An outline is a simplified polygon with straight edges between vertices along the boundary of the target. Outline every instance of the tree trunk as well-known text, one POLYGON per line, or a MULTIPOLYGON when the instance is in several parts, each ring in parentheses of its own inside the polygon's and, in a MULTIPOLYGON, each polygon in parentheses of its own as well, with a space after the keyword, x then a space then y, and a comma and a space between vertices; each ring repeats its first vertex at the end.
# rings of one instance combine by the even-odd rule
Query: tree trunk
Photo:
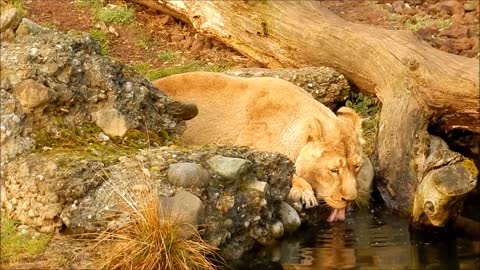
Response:
MULTIPOLYGON (((217 1, 157 0, 157 5, 173 14, 179 14, 178 18, 192 25, 201 33, 212 36, 237 50, 269 67, 329 66, 334 68, 352 81, 364 92, 377 95, 383 104, 378 137, 378 172, 383 179, 380 189, 390 207, 408 214, 411 210, 413 193, 416 187, 418 166, 429 149, 426 128, 429 121, 439 124, 445 130, 464 129, 480 133, 479 108, 479 60, 446 53, 433 48, 419 41, 408 31, 394 31, 348 22, 320 7, 318 1, 277 1, 271 0, 217 1)), ((146 0, 131 0, 138 2, 146 0)))

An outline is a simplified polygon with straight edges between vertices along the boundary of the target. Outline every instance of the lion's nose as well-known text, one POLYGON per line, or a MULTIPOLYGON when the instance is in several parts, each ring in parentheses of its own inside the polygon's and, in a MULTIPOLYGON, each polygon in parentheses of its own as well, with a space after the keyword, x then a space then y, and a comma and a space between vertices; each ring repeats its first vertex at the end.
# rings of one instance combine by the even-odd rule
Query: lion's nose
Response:
POLYGON ((342 194, 342 198, 341 196, 342 201, 352 201, 356 199, 357 197, 357 192, 355 191, 350 191, 352 192, 342 194))

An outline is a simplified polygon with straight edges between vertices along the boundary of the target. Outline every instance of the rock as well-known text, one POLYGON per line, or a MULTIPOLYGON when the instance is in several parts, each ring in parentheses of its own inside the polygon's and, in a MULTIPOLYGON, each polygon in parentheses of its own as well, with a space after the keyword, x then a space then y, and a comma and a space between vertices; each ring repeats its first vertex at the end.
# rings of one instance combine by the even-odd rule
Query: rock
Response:
POLYGON ((22 19, 22 17, 19 11, 15 8, 11 8, 3 12, 0 18, 0 33, 4 33, 7 29, 12 29, 10 30, 15 31, 19 25, 22 19))
POLYGON ((210 179, 209 173, 200 165, 195 163, 185 162, 180 163, 171 164, 167 172, 170 183, 176 186, 187 187, 205 187, 208 183, 210 179))
POLYGON ((451 26, 444 30, 445 31, 440 32, 439 36, 444 36, 446 37, 458 39, 468 37, 468 31, 469 31, 468 27, 462 26, 451 26))
MULTIPOLYGON (((1 133, 2 139, 1 166, 15 156, 26 152, 33 147, 40 149, 50 148, 60 140, 69 140, 62 135, 68 134, 75 135, 70 131, 75 130, 82 134, 93 133, 98 135, 98 130, 89 132, 95 125, 91 117, 100 112, 99 124, 115 136, 124 135, 126 126, 135 132, 135 142, 137 148, 164 144, 164 137, 173 138, 185 130, 185 122, 165 111, 168 104, 175 102, 153 86, 144 78, 130 69, 109 58, 101 57, 98 43, 87 35, 65 34, 52 29, 46 30, 26 19, 21 24, 37 30, 23 36, 18 36, 11 42, 2 42, 0 54, 1 59, 2 123, 5 132, 1 133), (44 87, 37 85, 41 94, 30 95, 22 89, 23 80, 33 85, 33 80, 44 87), (25 114, 16 93, 22 99, 22 104, 29 107, 42 106, 42 110, 37 113, 25 114), (149 135, 144 134, 147 126, 149 135), (119 120, 110 123, 112 119, 119 120), (38 131, 44 135, 39 136, 38 131)), ((73 143, 78 140, 71 138, 73 143)))
POLYGON ((97 137, 100 141, 105 142, 109 141, 110 139, 107 135, 102 132, 100 132, 97 136, 97 137))
POLYGON ((275 238, 277 239, 283 237, 284 233, 284 227, 282 223, 283 222, 277 221, 279 222, 274 223, 271 228, 271 232, 274 239, 275 238))
MULTIPOLYGON (((13 158, 18 155, 30 151, 34 146, 34 141, 31 137, 24 136, 25 132, 25 120, 26 116, 18 100, 11 94, 2 89, 0 91, 0 131, 0 145, 1 149, 0 154, 0 172, 2 172, 5 164, 9 162, 13 158)), ((2 67, 3 69, 3 62, 2 67)))
POLYGON ((463 15, 464 13, 464 9, 462 3, 458 2, 460 1, 453 0, 449 0, 447 1, 442 1, 436 4, 435 4, 434 8, 440 12, 445 12, 450 15, 456 14, 460 14, 463 15))
POLYGON ((203 40, 199 39, 195 39, 192 44, 190 51, 193 54, 197 54, 201 51, 203 50, 205 45, 203 40))
POLYGON ((280 213, 281 220, 283 224, 283 227, 286 233, 292 233, 296 231, 300 226, 301 224, 301 220, 299 215, 295 209, 287 203, 285 202, 281 202, 280 213))
POLYGON ((171 115, 177 118, 184 120, 189 120, 194 118, 198 113, 198 109, 196 105, 192 103, 176 101, 169 103, 166 106, 166 111, 171 115))
POLYGON ((348 99, 350 92, 350 87, 345 77, 331 68, 325 67, 309 67, 305 68, 266 69, 258 68, 248 68, 229 71, 225 72, 225 74, 242 77, 273 77, 283 79, 292 83, 302 88, 313 96, 318 101, 333 110, 337 109, 339 104, 343 104, 348 99))
POLYGON ((128 127, 124 117, 115 109, 104 109, 96 112, 92 114, 95 122, 105 133, 111 136, 116 136, 123 137, 128 130, 128 127))
POLYGON ((212 39, 206 38, 204 42, 205 43, 204 45, 204 49, 208 50, 213 48, 214 46, 211 40, 212 39))
POLYGON ((426 41, 430 41, 433 39, 434 35, 438 34, 439 32, 438 28, 432 25, 433 26, 428 26, 424 28, 422 28, 416 31, 415 34, 421 39, 426 41))
POLYGON ((171 36, 171 41, 174 42, 178 42, 182 41, 185 37, 183 34, 175 34, 171 36))
POLYGON ((475 45, 475 38, 471 38, 463 37, 465 38, 460 38, 458 39, 453 41, 453 48, 458 50, 460 51, 464 51, 472 49, 475 45))
POLYGON ((394 13, 395 12, 393 7, 391 3, 386 3, 385 6, 386 10, 391 13, 394 13))
POLYGON ((49 29, 41 26, 30 20, 26 18, 23 18, 19 26, 16 31, 17 35, 21 35, 34 34, 49 32, 51 30, 49 29))
POLYGON ((249 183, 247 188, 260 193, 263 194, 268 191, 268 184, 266 182, 260 181, 254 181, 249 183))
POLYGON ((195 232, 192 229, 203 223, 204 216, 204 206, 201 200, 196 196, 184 190, 181 190, 176 193, 174 197, 166 197, 160 198, 160 215, 165 218, 173 219, 181 223, 186 223, 186 226, 181 226, 182 230, 181 234, 183 238, 189 238, 195 232))
POLYGON ((407 7, 400 11, 401 14, 411 16, 415 16, 413 15, 417 14, 418 11, 416 9, 407 7))
POLYGON ((193 37, 189 35, 188 37, 187 35, 182 46, 184 48, 182 49, 187 49, 191 47, 194 41, 193 37))
POLYGON ((455 14, 451 16, 451 19, 454 24, 462 24, 463 22, 464 15, 460 14, 455 14))
POLYGON ((20 101, 21 105, 27 109, 33 109, 42 105, 47 104, 50 100, 49 92, 48 88, 41 84, 31 79, 26 80, 21 82, 14 87, 14 93, 17 99, 20 101))
POLYGON ((478 3, 479 2, 475 3, 472 1, 468 2, 467 2, 463 4, 463 7, 464 11, 468 12, 475 11, 478 7, 478 3))
POLYGON ((479 22, 478 15, 475 14, 475 12, 469 12, 464 15, 464 20, 465 24, 472 25, 477 25, 479 22))
POLYGON ((175 19, 171 16, 166 14, 162 16, 161 17, 160 15, 158 20, 161 25, 164 25, 169 24, 175 22, 175 19))
POLYGON ((249 160, 242 159, 238 158, 233 158, 221 156, 214 156, 208 160, 208 164, 214 171, 214 172, 218 174, 222 177, 228 180, 233 181, 240 180, 243 176, 250 168, 252 164, 249 160))
POLYGON ((404 1, 395 1, 391 3, 393 4, 392 5, 393 9, 396 13, 400 13, 403 10, 405 3, 404 1))

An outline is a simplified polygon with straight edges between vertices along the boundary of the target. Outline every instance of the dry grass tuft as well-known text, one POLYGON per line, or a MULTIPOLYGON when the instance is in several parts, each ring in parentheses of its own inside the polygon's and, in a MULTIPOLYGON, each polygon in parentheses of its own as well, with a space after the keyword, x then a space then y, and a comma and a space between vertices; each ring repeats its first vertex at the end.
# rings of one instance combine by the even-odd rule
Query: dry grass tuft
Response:
POLYGON ((207 270, 216 268, 217 249, 204 241, 193 226, 185 223, 179 218, 172 215, 166 215, 161 208, 160 201, 155 191, 148 180, 148 173, 143 173, 145 181, 126 188, 115 186, 108 180, 116 194, 122 199, 122 204, 125 204, 125 213, 129 215, 129 220, 123 226, 101 232, 96 239, 96 247, 101 246, 105 251, 104 257, 100 267, 104 269, 160 269, 171 270, 203 269, 207 270), (189 227, 188 239, 184 233, 187 225, 189 227))

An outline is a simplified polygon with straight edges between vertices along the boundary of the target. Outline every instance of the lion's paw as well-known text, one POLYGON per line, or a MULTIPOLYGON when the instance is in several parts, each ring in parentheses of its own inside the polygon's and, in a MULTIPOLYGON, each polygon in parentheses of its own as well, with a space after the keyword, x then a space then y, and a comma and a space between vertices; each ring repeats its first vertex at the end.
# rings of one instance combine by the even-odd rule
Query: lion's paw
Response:
POLYGON ((312 208, 318 205, 318 203, 313 191, 308 190, 304 191, 296 187, 292 187, 288 195, 288 198, 293 201, 299 201, 303 204, 305 204, 305 208, 307 209, 312 208))

